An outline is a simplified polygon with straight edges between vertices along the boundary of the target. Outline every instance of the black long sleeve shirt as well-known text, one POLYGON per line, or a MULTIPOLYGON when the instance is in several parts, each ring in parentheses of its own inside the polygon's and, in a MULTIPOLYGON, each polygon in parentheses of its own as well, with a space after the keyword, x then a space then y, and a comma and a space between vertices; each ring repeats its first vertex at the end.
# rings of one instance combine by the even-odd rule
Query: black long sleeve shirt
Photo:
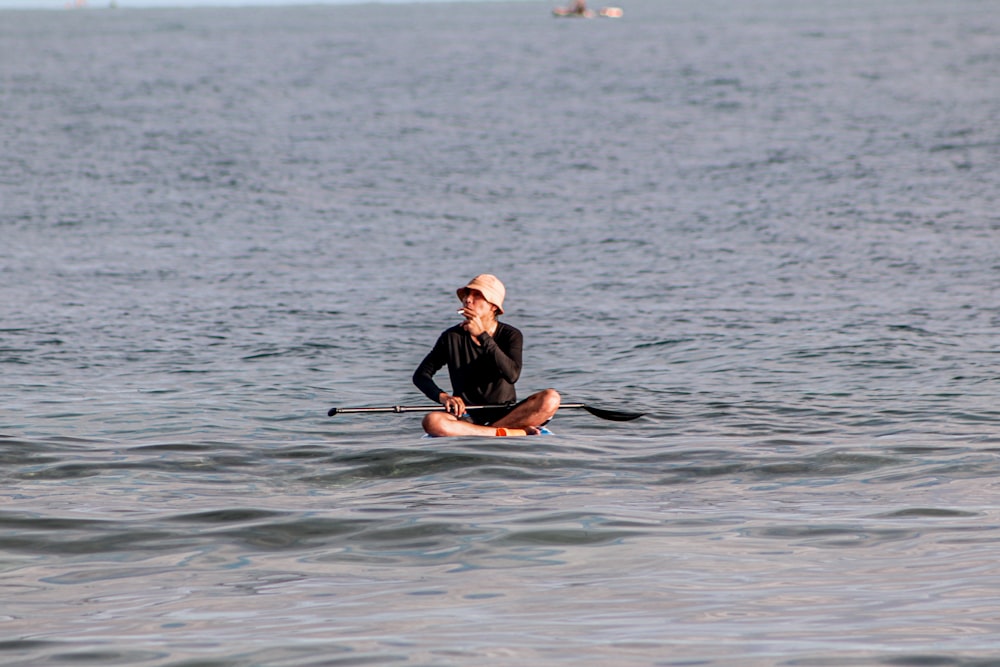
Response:
POLYGON ((497 405, 516 402, 515 384, 521 372, 523 339, 522 333, 514 327, 500 322, 493 336, 485 333, 480 335, 478 346, 460 324, 450 328, 440 335, 433 348, 419 365, 413 376, 413 383, 434 402, 439 402, 442 391, 434 381, 433 376, 440 368, 447 365, 454 395, 460 397, 469 405, 497 405))

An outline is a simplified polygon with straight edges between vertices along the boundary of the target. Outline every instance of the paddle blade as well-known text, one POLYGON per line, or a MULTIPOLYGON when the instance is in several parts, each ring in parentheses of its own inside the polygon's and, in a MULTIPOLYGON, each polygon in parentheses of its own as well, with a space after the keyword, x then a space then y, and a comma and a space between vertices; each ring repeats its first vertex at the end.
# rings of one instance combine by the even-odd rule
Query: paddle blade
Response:
POLYGON ((631 421, 643 416, 644 413, 636 413, 619 411, 615 411, 596 408, 589 406, 582 406, 586 411, 595 416, 602 419, 611 421, 622 422, 631 421))

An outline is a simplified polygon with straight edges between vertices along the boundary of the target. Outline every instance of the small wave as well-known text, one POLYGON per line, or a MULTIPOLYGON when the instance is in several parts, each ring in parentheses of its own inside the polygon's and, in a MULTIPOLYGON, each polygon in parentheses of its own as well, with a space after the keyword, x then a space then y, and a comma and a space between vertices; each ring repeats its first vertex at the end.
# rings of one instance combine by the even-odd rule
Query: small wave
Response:
POLYGON ((876 547, 886 543, 914 539, 920 536, 921 531, 863 525, 799 525, 754 526, 740 529, 741 536, 777 541, 794 546, 807 546, 831 548, 853 548, 876 547))
POLYGON ((921 518, 925 517, 932 518, 969 518, 979 516, 981 513, 941 508, 916 507, 914 508, 907 508, 885 513, 874 515, 877 518, 910 518, 908 517, 921 518))

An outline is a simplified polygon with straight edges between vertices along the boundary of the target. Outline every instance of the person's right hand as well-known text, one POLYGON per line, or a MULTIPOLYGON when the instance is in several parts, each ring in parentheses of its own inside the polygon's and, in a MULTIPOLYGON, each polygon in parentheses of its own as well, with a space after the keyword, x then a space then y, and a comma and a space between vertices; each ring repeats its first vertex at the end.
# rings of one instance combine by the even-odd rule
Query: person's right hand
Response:
POLYGON ((444 406, 446 411, 453 414, 457 417, 461 417, 466 411, 466 407, 464 401, 459 397, 453 396, 442 392, 440 401, 444 406))

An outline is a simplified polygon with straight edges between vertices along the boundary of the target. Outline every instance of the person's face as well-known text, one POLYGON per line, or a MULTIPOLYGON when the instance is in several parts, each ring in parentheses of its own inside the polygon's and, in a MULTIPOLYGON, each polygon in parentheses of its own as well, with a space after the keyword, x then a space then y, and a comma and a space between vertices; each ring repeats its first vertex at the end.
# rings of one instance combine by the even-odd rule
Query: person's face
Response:
POLYGON ((466 292, 462 302, 463 307, 480 316, 486 316, 492 314, 494 309, 493 305, 486 300, 482 293, 477 290, 469 289, 466 292))

